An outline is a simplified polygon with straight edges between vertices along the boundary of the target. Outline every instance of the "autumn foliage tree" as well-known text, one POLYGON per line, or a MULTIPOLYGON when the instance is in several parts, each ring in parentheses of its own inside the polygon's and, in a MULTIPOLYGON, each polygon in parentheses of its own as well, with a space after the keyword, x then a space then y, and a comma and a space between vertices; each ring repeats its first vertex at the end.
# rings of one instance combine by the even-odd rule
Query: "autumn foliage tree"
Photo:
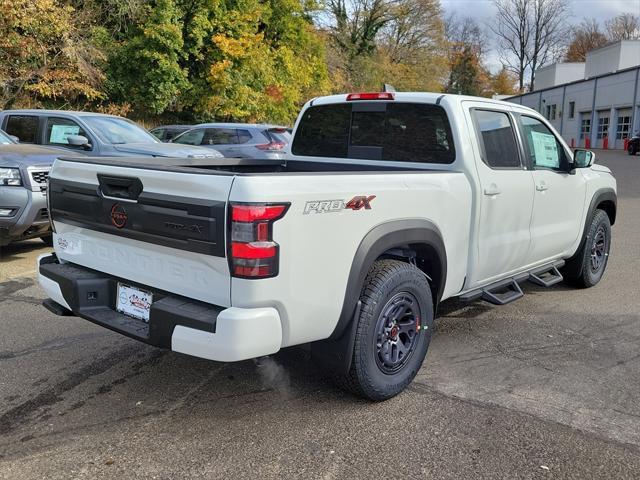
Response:
POLYGON ((0 0, 0 108, 48 105, 52 103, 74 105, 102 100, 106 95, 102 89, 103 74, 94 63, 103 56, 74 22, 74 8, 56 0, 0 0))
POLYGON ((586 53, 592 50, 603 46, 608 43, 608 38, 600 29, 599 25, 595 19, 584 19, 579 25, 573 28, 565 56, 565 61, 572 62, 584 62, 586 57, 586 53))

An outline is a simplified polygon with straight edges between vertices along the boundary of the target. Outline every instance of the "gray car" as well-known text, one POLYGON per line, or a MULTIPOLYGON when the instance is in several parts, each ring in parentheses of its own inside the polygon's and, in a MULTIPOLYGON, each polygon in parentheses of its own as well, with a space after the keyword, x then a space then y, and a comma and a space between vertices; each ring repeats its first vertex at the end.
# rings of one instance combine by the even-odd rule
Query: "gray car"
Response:
POLYGON ((46 202, 46 195, 47 179, 51 164, 59 156, 67 154, 63 149, 18 144, 6 134, 0 130, 0 248, 14 241, 40 237, 48 244, 51 240, 51 234, 46 202))
POLYGON ((218 150, 226 157, 243 158, 274 159, 283 159, 291 139, 291 135, 286 127, 262 124, 225 123, 203 123, 195 126, 190 130, 176 137, 171 142, 175 144, 201 146, 218 150))
POLYGON ((59 147, 93 156, 136 156, 203 158, 214 158, 223 156, 215 150, 194 146, 162 143, 155 137, 134 122, 118 116, 94 113, 54 110, 5 110, 0 113, 0 128, 9 134, 18 137, 21 144, 26 143, 59 147))

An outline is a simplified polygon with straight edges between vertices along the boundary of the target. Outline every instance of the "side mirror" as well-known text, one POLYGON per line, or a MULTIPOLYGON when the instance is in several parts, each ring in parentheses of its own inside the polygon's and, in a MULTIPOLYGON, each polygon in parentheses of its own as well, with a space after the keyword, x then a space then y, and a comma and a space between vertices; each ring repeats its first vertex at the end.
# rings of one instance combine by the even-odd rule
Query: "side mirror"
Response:
POLYGON ((80 135, 67 135, 67 141, 69 145, 74 146, 81 147, 87 150, 91 149, 92 147, 87 137, 80 135))
POLYGON ((574 152, 573 162, 571 164, 571 169, 580 168, 588 168, 594 163, 595 159, 595 153, 589 150, 583 149, 576 149, 574 152))
POLYGON ((9 136, 15 143, 19 143, 19 138, 17 136, 13 135, 9 135, 9 136))

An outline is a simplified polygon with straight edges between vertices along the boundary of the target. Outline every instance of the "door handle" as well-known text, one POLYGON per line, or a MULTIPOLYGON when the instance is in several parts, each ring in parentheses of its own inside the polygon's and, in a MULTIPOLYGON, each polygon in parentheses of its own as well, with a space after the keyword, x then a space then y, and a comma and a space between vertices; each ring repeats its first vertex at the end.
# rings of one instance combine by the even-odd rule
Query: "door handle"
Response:
POLYGON ((495 183, 493 183, 484 189, 484 194, 488 196, 494 196, 498 195, 502 192, 501 191, 495 183))
POLYGON ((536 190, 539 191, 544 191, 548 190, 548 187, 546 183, 544 182, 540 182, 540 183, 536 185, 536 190))

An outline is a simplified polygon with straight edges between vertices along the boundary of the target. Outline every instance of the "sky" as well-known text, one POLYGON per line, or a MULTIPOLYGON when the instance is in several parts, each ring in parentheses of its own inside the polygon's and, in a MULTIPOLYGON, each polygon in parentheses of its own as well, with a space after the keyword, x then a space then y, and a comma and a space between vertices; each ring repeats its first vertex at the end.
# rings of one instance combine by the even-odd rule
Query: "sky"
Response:
MULTIPOLYGON (((568 0, 573 14, 566 20, 571 24, 580 23, 584 17, 596 18, 600 23, 621 13, 633 13, 640 16, 640 0, 568 0)), ((486 26, 495 18, 495 10, 492 0, 439 0, 446 15, 454 12, 458 18, 471 16, 481 25, 486 26)), ((494 45, 487 57, 487 63, 490 69, 495 72, 500 68, 499 57, 494 45)))

